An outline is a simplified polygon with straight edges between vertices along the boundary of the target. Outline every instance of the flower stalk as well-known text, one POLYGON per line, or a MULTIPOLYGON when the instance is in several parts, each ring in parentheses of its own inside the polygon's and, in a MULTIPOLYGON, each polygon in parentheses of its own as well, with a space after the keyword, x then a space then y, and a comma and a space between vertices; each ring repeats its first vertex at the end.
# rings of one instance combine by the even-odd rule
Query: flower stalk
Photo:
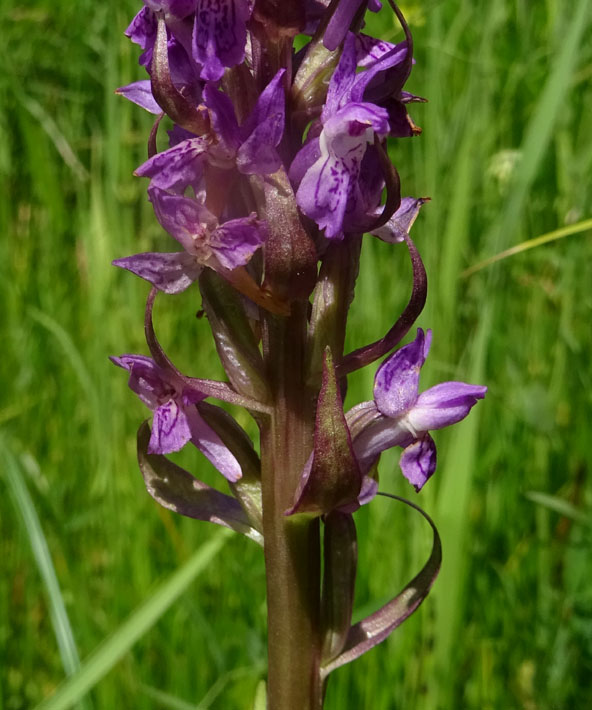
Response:
POLYGON ((386 142, 420 135, 407 106, 424 100, 403 89, 414 63, 412 34, 396 4, 387 1, 402 27, 402 41, 395 45, 363 33, 365 13, 382 10, 378 0, 146 0, 125 33, 143 50, 139 61, 150 76, 116 91, 156 117, 148 142, 148 158, 134 173, 148 181, 148 198, 176 250, 140 253, 115 259, 113 263, 152 284, 144 316, 148 355, 124 354, 111 360, 129 373, 129 386, 153 413, 138 431, 138 462, 148 492, 158 503, 185 516, 229 527, 263 547, 266 572, 268 636, 267 706, 271 710, 321 710, 329 674, 380 643, 422 603, 439 571, 441 552, 435 524, 413 503, 433 528, 433 551, 419 574, 384 607, 352 626, 357 568, 356 511, 377 495, 379 459, 386 448, 401 448, 400 470, 418 493, 436 470, 436 445, 429 432, 459 422, 485 394, 486 387, 448 381, 420 393, 418 376, 429 352, 432 331, 419 328, 414 341, 399 347, 422 311, 427 295, 427 279, 420 253, 408 233, 427 199, 402 196, 399 173, 389 157, 386 142), (410 256, 413 280, 409 303, 385 335, 344 355, 349 310, 354 298, 365 234, 389 243, 394 265, 410 256), (176 294, 198 288, 226 381, 218 382, 180 372, 157 338, 151 316, 156 293, 176 294), (187 445, 194 445, 224 477, 228 493, 212 488, 165 457, 187 445), (348 375, 385 357, 376 374, 373 398, 345 410, 348 375), (216 400, 246 409, 259 427, 257 443, 216 400), (169 148, 158 152, 157 132, 168 128, 169 148), (310 40, 296 50, 296 34, 310 40))
POLYGON ((264 353, 273 394, 273 414, 261 425, 263 525, 267 588, 268 628, 268 707, 275 708, 314 710, 321 707, 319 630, 320 612, 320 539, 319 519, 306 516, 289 517, 284 514, 292 504, 309 451, 313 431, 314 398, 305 381, 305 358, 306 314, 302 305, 286 320, 271 315, 265 319, 264 353))

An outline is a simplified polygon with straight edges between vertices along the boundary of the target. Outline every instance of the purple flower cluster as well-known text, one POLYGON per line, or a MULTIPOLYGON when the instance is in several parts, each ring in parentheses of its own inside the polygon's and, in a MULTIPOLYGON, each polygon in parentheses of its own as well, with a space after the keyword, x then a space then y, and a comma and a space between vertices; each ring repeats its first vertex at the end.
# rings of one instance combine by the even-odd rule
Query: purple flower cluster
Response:
MULTIPOLYGON (((389 242, 404 241, 424 199, 396 197, 397 207, 388 214, 380 201, 388 180, 381 159, 387 137, 406 137, 420 132, 407 114, 406 104, 422 99, 402 90, 412 64, 410 35, 395 45, 349 29, 363 2, 340 2, 328 18, 325 3, 304 2, 300 29, 314 36, 300 53, 286 53, 285 65, 274 71, 260 36, 267 23, 253 0, 147 0, 125 33, 144 50, 139 60, 151 77, 117 90, 121 94, 154 114, 166 113, 171 95, 176 98, 168 149, 153 154, 135 173, 149 179, 148 195, 161 226, 183 247, 183 251, 138 254, 115 260, 114 264, 133 272, 167 294, 178 293, 197 281, 204 268, 212 269, 261 306, 272 301, 251 269, 237 276, 269 238, 269 224, 257 188, 285 172, 289 177, 298 211, 312 222, 306 223, 321 262, 331 242, 343 242, 366 230, 389 242), (196 116, 193 132, 174 120, 192 113, 196 116), (321 70, 327 63, 334 69, 326 86, 321 70), (325 35, 319 38, 318 28, 326 24, 325 35)), ((357 431, 352 445, 362 472, 369 471, 383 450, 402 445, 401 468, 418 491, 435 470, 435 445, 427 432, 460 421, 486 389, 451 381, 417 395, 418 374, 428 352, 431 336, 419 331, 416 341, 390 356, 377 372, 374 401, 360 404, 348 413, 349 426, 357 431)), ((195 405, 203 396, 183 392, 172 376, 145 357, 127 355, 113 361, 130 371, 130 386, 155 411, 150 453, 171 453, 191 441, 232 481, 241 477, 237 462, 222 454, 224 445, 199 417, 195 405)), ((372 2, 369 9, 380 10, 380 3, 372 2)))
MULTIPOLYGON (((140 437, 140 462, 149 489, 159 502, 194 517, 228 524, 228 510, 254 540, 265 532, 265 486, 280 479, 282 515, 347 516, 377 493, 377 465, 381 452, 399 446, 402 473, 418 492, 436 470, 436 448, 429 432, 461 421, 485 394, 486 387, 448 381, 419 393, 419 374, 430 348, 431 332, 418 329, 415 341, 396 349, 423 309, 427 290, 425 269, 409 232, 426 198, 401 197, 399 176, 387 153, 387 140, 415 136, 421 132, 407 112, 410 104, 424 100, 403 89, 414 64, 412 35, 396 4, 389 0, 405 36, 397 45, 363 34, 365 11, 381 11, 379 0, 146 0, 125 34, 143 50, 139 62, 149 76, 117 91, 156 117, 148 142, 148 158, 134 173, 149 180, 147 191, 158 221, 178 250, 142 253, 116 259, 114 263, 152 284, 146 316, 146 334, 152 358, 140 355, 115 356, 112 361, 129 372, 129 386, 153 412, 151 435, 140 437), (414 282, 408 306, 385 336, 351 353, 343 353, 348 310, 354 295, 362 237, 367 232, 410 253, 414 282), (177 371, 156 340, 152 326, 152 305, 157 291, 174 295, 197 284, 228 383, 190 378, 177 371), (162 462, 162 455, 177 451, 191 441, 229 481, 233 496, 187 493, 189 474, 162 462), (342 399, 349 373, 383 358, 375 377, 374 398, 345 412, 342 399), (234 419, 207 397, 246 407, 262 432, 261 455, 234 419), (290 450, 289 465, 296 467, 296 477, 280 470, 261 476, 261 470, 275 460, 288 461, 279 449, 290 450), (160 124, 168 127, 168 147, 161 150, 160 124), (164 466, 159 495, 155 495, 156 467, 164 466)), ((335 663, 335 647, 325 660, 335 663)))

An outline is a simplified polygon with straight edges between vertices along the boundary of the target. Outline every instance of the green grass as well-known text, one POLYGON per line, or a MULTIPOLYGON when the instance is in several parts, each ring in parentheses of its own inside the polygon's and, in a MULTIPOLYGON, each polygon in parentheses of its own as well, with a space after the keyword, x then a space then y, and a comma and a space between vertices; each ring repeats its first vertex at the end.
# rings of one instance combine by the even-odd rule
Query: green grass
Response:
MULTIPOLYGON (((438 523, 444 546, 444 569, 426 603, 386 643, 330 678, 327 709, 351 708, 440 710, 581 708, 592 704, 591 480, 590 423, 592 416, 590 233, 575 226, 592 217, 592 48, 590 42, 591 0, 524 2, 520 0, 416 0, 403 3, 414 29, 417 62, 408 87, 431 101, 410 109, 424 136, 392 145, 405 193, 432 197, 412 230, 428 267, 430 292, 420 326, 434 328, 434 345, 421 385, 454 378, 489 384, 489 395, 464 424, 438 434, 439 471, 418 500, 438 523), (567 237, 525 250, 463 277, 465 270, 509 248, 566 227, 574 229, 567 237)), ((174 517, 145 495, 135 459, 135 432, 146 413, 125 386, 125 376, 106 361, 109 354, 144 351, 142 319, 146 288, 139 280, 108 266, 113 258, 162 246, 162 233, 145 198, 145 184, 130 174, 143 159, 150 118, 112 94, 114 88, 140 76, 136 49, 121 35, 137 6, 131 2, 61 4, 38 0, 23 7, 0 1, 0 64, 0 303, 2 464, 0 478, 0 710, 30 709, 47 697, 108 638, 123 641, 94 680, 84 703, 93 708, 250 708, 257 692, 265 656, 264 570, 259 548, 234 536, 168 609, 145 625, 134 646, 123 624, 153 599, 218 533, 211 525, 174 517)), ((360 544, 357 614, 372 610, 414 575, 430 550, 425 524, 389 500, 379 499, 357 514, 360 544)), ((348 339, 353 348, 384 333, 406 302, 411 271, 401 250, 367 239, 348 339)), ((194 320, 199 301, 194 291, 156 304, 157 333, 180 366, 200 376, 219 376, 205 322, 194 320)), ((390 452, 381 463, 383 489, 410 495, 390 452)), ((369 398, 374 372, 353 375, 349 402, 369 398)), ((203 459, 187 451, 183 460, 212 484, 219 478, 203 459)), ((372 29, 392 39, 395 25, 386 13, 372 20, 372 29)))

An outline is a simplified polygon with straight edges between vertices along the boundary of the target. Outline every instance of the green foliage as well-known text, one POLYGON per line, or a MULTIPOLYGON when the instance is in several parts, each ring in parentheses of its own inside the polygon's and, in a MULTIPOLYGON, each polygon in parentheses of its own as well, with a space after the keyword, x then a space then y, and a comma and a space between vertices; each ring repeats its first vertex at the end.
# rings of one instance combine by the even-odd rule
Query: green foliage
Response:
MULTIPOLYGON (((591 217, 592 191, 592 46, 583 40, 590 31, 591 2, 459 0, 402 3, 414 30, 417 60, 409 88, 431 100, 410 109, 424 136, 392 145, 406 194, 432 197, 412 230, 427 266, 431 289, 420 326, 434 328, 433 352, 423 374, 422 387, 444 378, 488 383, 489 396, 465 423, 439 435, 440 469, 418 499, 439 525, 444 547, 443 573, 424 605, 385 644, 331 676, 326 708, 423 709, 588 707, 592 702, 589 677, 592 670, 591 511, 589 424, 591 416, 589 231, 509 257, 466 278, 460 274, 473 264, 524 241, 591 217)), ((135 431, 146 414, 107 355, 144 351, 142 320, 146 284, 109 266, 110 259, 160 247, 165 239, 133 169, 143 160, 150 117, 112 94, 115 87, 140 77, 136 49, 121 36, 138 2, 24 3, 0 3, 1 46, 0 107, 0 341, 2 345, 0 424, 9 455, 2 454, 0 526, 0 709, 19 710, 35 706, 122 624, 168 578, 218 533, 214 526, 179 518, 157 506, 145 492, 135 458, 135 431), (61 637, 51 618, 61 617, 61 637)), ((264 572, 260 548, 235 535, 184 593, 93 688, 86 700, 95 708, 249 708, 259 686, 265 654, 264 572)), ((404 586, 427 557, 430 541, 423 524, 384 498, 358 513, 360 565, 355 617, 371 611, 404 586)), ((367 238, 348 339, 351 349, 383 335, 407 301, 411 275, 404 251, 367 238)), ((194 317, 201 305, 197 291, 157 302, 155 320, 159 337, 180 367, 199 377, 220 376, 207 323, 194 317)), ((390 453, 383 457, 381 488, 414 498, 390 453)), ((176 458, 212 486, 224 483, 199 453, 189 451, 176 458)), ((347 404, 370 397, 373 370, 353 375, 347 404)), ((372 20, 386 39, 396 38, 394 23, 387 11, 372 20)))

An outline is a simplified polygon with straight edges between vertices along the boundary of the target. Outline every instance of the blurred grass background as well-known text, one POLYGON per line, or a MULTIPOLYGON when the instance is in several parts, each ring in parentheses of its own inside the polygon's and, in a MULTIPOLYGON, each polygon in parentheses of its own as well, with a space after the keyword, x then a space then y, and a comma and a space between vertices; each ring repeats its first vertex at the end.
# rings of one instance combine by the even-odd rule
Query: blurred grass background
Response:
MULTIPOLYGON (((431 293, 419 324, 434 329, 434 345, 421 386, 447 378, 488 384, 489 395, 462 425, 438 434, 439 471, 418 500, 437 521, 444 543, 444 570, 427 602, 384 644, 330 678, 327 709, 560 709, 592 706, 592 497, 590 470, 592 280, 590 234, 579 227, 592 216, 592 46, 589 41, 592 1, 496 0, 409 1, 402 4, 414 31, 417 61, 408 88, 431 101, 411 108, 424 136, 392 145, 405 193, 432 197, 412 231, 428 267, 431 293), (465 270, 511 246, 567 226, 573 234, 463 276, 465 270)), ((112 258, 163 247, 163 235, 145 198, 145 183, 130 174, 144 158, 150 117, 113 94, 114 88, 140 77, 136 49, 121 35, 139 5, 133 2, 15 3, 0 0, 0 303, 0 393, 0 710, 32 708, 48 695, 166 579, 217 533, 213 526, 182 519, 158 508, 144 491, 135 460, 135 430, 147 413, 125 386, 125 376, 106 361, 109 354, 146 351, 141 327, 146 284, 109 266, 112 258)), ((92 689, 79 708, 249 708, 265 668, 264 572, 260 550, 246 540, 232 538, 171 607, 92 689)), ((361 567, 357 593, 358 616, 372 609, 411 579, 428 554, 428 527, 393 501, 378 499, 357 514, 361 567)), ((410 271, 403 252, 368 238, 351 319, 351 348, 384 333, 407 300, 410 271)), ((157 303, 157 331, 179 365, 200 376, 218 376, 206 322, 194 320, 199 303, 194 291, 157 303)), ((381 464, 383 489, 410 496, 392 453, 381 464)), ((349 404, 369 398, 374 370, 352 377, 349 404)), ((198 454, 187 451, 182 460, 211 484, 220 480, 198 454)), ((388 39, 398 39, 389 12, 371 20, 371 30, 388 39)))

